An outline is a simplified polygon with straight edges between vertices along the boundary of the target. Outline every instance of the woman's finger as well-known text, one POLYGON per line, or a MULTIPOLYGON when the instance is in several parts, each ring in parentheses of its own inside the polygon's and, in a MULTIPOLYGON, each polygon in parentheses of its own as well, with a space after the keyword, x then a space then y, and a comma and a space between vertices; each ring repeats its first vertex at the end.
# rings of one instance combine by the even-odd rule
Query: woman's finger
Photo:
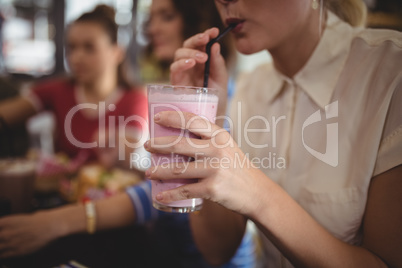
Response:
POLYGON ((183 47, 190 48, 198 48, 203 47, 213 38, 217 37, 219 33, 219 29, 215 27, 208 29, 202 33, 195 35, 191 37, 184 41, 183 46, 183 47))
POLYGON ((160 125, 173 128, 182 129, 187 129, 192 133, 204 139, 208 139, 212 138, 214 134, 224 133, 220 127, 211 122, 207 119, 203 117, 188 112, 168 111, 164 111, 156 114, 154 118, 154 122, 160 125))
POLYGON ((195 115, 196 114, 185 112, 169 111, 165 111, 159 113, 155 115, 154 120, 155 123, 168 127, 182 129, 186 129, 202 139, 210 139, 213 147, 220 149, 230 147, 234 147, 235 144, 229 133, 224 129, 212 123, 207 119, 203 117, 195 115))
POLYGON ((195 158, 197 154, 205 156, 211 156, 213 153, 213 144, 208 140, 204 140, 187 137, 181 136, 168 136, 162 137, 154 138, 148 141, 144 145, 145 149, 150 153, 169 154, 174 153, 191 157, 195 158))
POLYGON ((195 84, 187 74, 186 71, 194 67, 196 64, 195 60, 191 59, 184 59, 174 62, 170 67, 170 80, 172 84, 177 85, 191 85, 195 84))
POLYGON ((222 81, 227 81, 228 77, 227 76, 227 72, 225 66, 225 61, 223 57, 220 52, 221 48, 221 47, 219 43, 215 43, 211 48, 211 56, 210 54, 211 60, 211 68, 210 72, 217 78, 222 79, 222 81))
POLYGON ((146 171, 146 175, 149 179, 156 180, 186 179, 203 178, 210 176, 214 169, 216 172, 220 165, 223 165, 223 163, 219 163, 219 161, 212 163, 210 161, 200 160, 189 162, 172 162, 168 164, 165 164, 151 167, 146 171))
POLYGON ((206 62, 208 57, 206 53, 199 50, 187 48, 181 48, 177 50, 176 50, 175 54, 174 61, 177 61, 183 59, 192 59, 196 61, 198 63, 204 63, 206 62))
POLYGON ((156 196, 156 200, 159 202, 164 203, 168 203, 176 201, 185 200, 187 199, 198 198, 210 199, 210 195, 209 195, 207 190, 202 187, 201 182, 196 183, 188 184, 187 184, 177 188, 170 190, 158 193, 156 196))

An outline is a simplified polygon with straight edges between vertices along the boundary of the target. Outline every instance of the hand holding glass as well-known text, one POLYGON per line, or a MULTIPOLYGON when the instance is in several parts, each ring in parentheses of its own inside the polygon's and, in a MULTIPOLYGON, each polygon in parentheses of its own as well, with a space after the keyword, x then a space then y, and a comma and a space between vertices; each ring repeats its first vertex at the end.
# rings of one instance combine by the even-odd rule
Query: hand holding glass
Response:
MULTIPOLYGON (((148 85, 149 119, 150 137, 153 138, 171 136, 177 136, 176 142, 183 138, 198 138, 187 130, 165 127, 154 123, 154 117, 157 113, 165 111, 189 112, 206 118, 214 124, 218 106, 218 95, 216 90, 199 87, 171 86, 169 85, 148 85)), ((198 198, 172 202, 167 204, 163 204, 158 202, 155 197, 160 192, 176 188, 189 183, 194 183, 198 181, 196 177, 193 179, 175 179, 167 181, 157 180, 152 180, 152 192, 153 206, 160 210, 170 212, 186 213, 200 210, 202 206, 202 199, 198 198)), ((155 167, 172 163, 191 161, 191 157, 171 153, 170 155, 162 154, 152 154, 152 166, 155 167)))

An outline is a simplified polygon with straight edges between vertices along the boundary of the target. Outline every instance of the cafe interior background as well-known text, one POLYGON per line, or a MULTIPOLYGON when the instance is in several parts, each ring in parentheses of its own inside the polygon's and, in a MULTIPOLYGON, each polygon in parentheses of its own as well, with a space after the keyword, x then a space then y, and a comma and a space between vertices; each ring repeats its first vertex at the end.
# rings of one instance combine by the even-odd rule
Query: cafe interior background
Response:
MULTIPOLYGON (((143 34, 143 24, 147 17, 151 0, 16 0, 0 0, 0 76, 1 80, 0 91, 0 100, 25 89, 34 82, 68 73, 64 52, 64 31, 66 26, 83 13, 92 9, 97 5, 103 3, 113 6, 116 11, 116 22, 119 26, 119 43, 127 49, 127 54, 131 68, 129 75, 138 79, 138 59, 148 41, 143 34)), ((402 31, 402 0, 364 0, 369 10, 367 26, 375 28, 388 28, 402 31)), ((271 60, 268 52, 262 52, 249 56, 237 54, 236 72, 250 71, 257 65, 271 60)), ((23 143, 15 144, 8 152, 4 143, 5 139, 1 135, 0 158, 23 155, 31 144, 23 143)))
MULTIPOLYGON (((119 26, 118 42, 127 49, 127 56, 131 67, 129 75, 138 81, 139 59, 147 42, 143 34, 143 23, 146 21, 151 0, 8 0, 0 0, 0 100, 12 97, 24 91, 33 83, 41 80, 59 76, 69 73, 66 65, 63 40, 65 27, 83 13, 92 9, 97 5, 103 3, 113 6, 116 11, 115 21, 119 26)), ((53 119, 51 114, 44 113, 37 116, 26 124, 17 128, 0 131, 0 177, 10 163, 10 159, 23 159, 28 157, 32 149, 39 149, 50 154, 54 153, 51 136, 54 125, 53 119)), ((402 31, 402 0, 365 0, 369 10, 367 26, 375 28, 388 28, 402 31)), ((271 61, 268 52, 262 52, 249 56, 238 54, 235 71, 239 73, 249 71, 258 64, 271 61)), ((54 206, 62 202, 56 199, 45 205, 36 204, 36 206, 54 206)), ((46 188, 54 190, 55 185, 45 186, 44 192, 46 188)))
MULTIPOLYGON (((115 21, 119 26, 118 42, 128 49, 127 56, 131 66, 130 75, 138 79, 137 75, 139 67, 138 60, 147 42, 143 34, 143 24, 147 17, 151 0, 20 0, 0 0, 0 100, 12 97, 24 91, 34 82, 67 74, 68 70, 65 59, 63 38, 66 26, 84 12, 91 10, 98 4, 104 3, 115 7, 116 13, 115 21)), ((36 209, 50 208, 64 204, 70 201, 66 193, 60 194, 60 182, 47 178, 46 183, 40 183, 37 178, 32 182, 32 176, 27 176, 31 181, 22 180, 15 185, 13 191, 5 192, 4 177, 14 173, 28 173, 36 167, 30 161, 32 149, 40 149, 50 154, 54 153, 51 134, 53 126, 52 115, 44 113, 24 125, 11 130, 2 128, 0 132, 0 216, 11 213, 32 211, 36 209), (20 163, 15 168, 9 163, 20 163)), ((375 28, 387 28, 402 31, 402 0, 365 0, 369 10, 367 26, 375 28)), ((235 71, 239 73, 250 70, 257 65, 271 60, 267 52, 262 52, 255 55, 247 56, 238 54, 235 71)), ((60 166, 68 160, 59 155, 60 166)))

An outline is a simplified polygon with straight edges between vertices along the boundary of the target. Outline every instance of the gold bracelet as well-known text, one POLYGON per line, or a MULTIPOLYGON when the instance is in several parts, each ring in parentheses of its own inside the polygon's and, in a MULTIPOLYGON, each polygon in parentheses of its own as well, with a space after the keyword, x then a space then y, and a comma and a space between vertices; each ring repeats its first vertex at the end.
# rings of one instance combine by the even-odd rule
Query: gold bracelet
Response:
POLYGON ((85 207, 87 222, 87 232, 90 234, 94 234, 96 230, 96 213, 95 204, 91 201, 89 201, 85 203, 85 207))

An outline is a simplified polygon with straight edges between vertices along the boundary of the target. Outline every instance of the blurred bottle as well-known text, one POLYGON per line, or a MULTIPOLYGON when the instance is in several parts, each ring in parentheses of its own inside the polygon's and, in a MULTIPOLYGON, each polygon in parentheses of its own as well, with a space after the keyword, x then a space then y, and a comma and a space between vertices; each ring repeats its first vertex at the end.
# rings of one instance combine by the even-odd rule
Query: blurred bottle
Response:
POLYGON ((53 114, 48 112, 43 112, 29 119, 27 123, 27 129, 29 134, 30 142, 30 146, 31 150, 35 151, 40 155, 44 155, 48 156, 54 154, 54 137, 55 123, 55 119, 53 114))
POLYGON ((35 162, 27 159, 6 159, 4 160, 0 160, 0 214, 19 213, 28 212, 31 210, 32 200, 34 193, 35 167, 35 162))

